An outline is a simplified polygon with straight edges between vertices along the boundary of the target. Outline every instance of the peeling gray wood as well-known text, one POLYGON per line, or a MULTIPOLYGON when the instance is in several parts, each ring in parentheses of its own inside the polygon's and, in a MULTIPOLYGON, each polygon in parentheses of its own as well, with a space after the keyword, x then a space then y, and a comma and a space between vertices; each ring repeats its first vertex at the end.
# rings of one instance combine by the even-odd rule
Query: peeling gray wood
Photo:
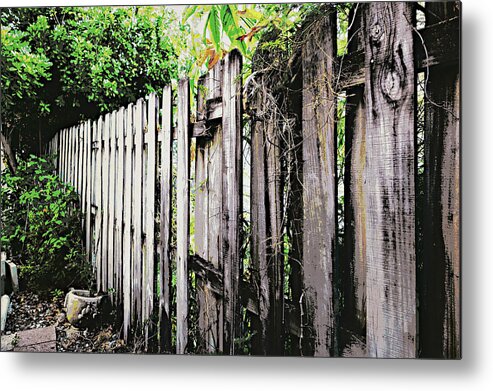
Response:
POLYGON ((344 196, 345 242, 345 261, 341 269, 344 306, 342 310, 342 328, 340 336, 343 347, 359 343, 364 346, 366 339, 366 234, 366 212, 365 195, 363 187, 365 182, 366 150, 365 138, 366 134, 366 110, 363 97, 364 89, 356 87, 347 91, 346 112, 346 130, 345 139, 346 161, 344 179, 345 192, 344 196))
MULTIPOLYGON (((264 113, 252 120, 251 185, 251 205, 252 245, 251 250, 253 277, 253 284, 257 289, 257 295, 258 319, 254 318, 252 322, 252 326, 256 333, 252 341, 252 353, 258 355, 281 355, 283 350, 283 282, 284 274, 282 209, 283 209, 281 169, 281 152, 280 117, 278 107, 279 102, 272 101, 270 90, 275 86, 276 80, 272 80, 269 73, 261 76, 259 83, 268 91, 259 91, 254 103, 258 113, 264 113)), ((261 57, 269 55, 266 53, 260 53, 261 57)))
MULTIPOLYGON (((460 144, 460 87, 459 62, 448 66, 438 66, 430 69, 426 86, 425 107, 425 138, 424 196, 423 215, 423 242, 422 269, 420 273, 419 300, 420 304, 419 333, 420 357, 429 358, 461 358, 460 282, 460 144)), ((427 10, 439 23, 442 18, 458 15, 459 10, 455 6, 455 2, 449 3, 426 3, 427 10)), ((448 38, 460 42, 460 36, 458 31, 448 38)))
MULTIPOLYGON (((108 261, 108 279, 107 283, 108 291, 114 292, 115 288, 115 258, 114 245, 115 223, 115 202, 116 160, 116 111, 114 111, 110 114, 109 121, 109 131, 107 144, 108 146, 108 207, 107 216, 108 224, 107 228, 108 232, 108 236, 107 243, 108 253, 107 257, 108 261)), ((111 295, 112 300, 116 299, 113 292, 111 295)))
POLYGON ((86 123, 86 165, 85 169, 86 173, 85 175, 86 179, 86 191, 85 224, 85 241, 86 261, 88 264, 92 264, 92 259, 91 254, 93 250, 92 247, 92 242, 91 238, 92 234, 92 216, 91 205, 93 188, 92 183, 93 183, 92 174, 93 149, 92 148, 92 131, 93 125, 91 120, 86 123))
POLYGON ((155 189, 156 167, 156 141, 158 108, 157 107, 157 97, 153 92, 148 98, 147 132, 146 135, 147 144, 146 169, 146 182, 145 195, 146 199, 145 208, 145 234, 146 256, 143 283, 143 300, 145 329, 146 347, 148 346, 149 339, 155 332, 154 327, 151 323, 154 309, 155 261, 155 189))
POLYGON ((411 3, 367 3, 365 7, 365 49, 366 85, 365 89, 367 126, 366 133, 366 181, 364 187, 366 209, 367 313, 367 343, 369 357, 416 357, 416 293, 415 225, 414 150, 414 100, 415 78, 413 59, 413 28, 410 23, 413 19, 413 7, 411 3))
POLYGON ((302 318, 303 330, 303 354, 319 356, 329 356, 333 354, 334 342, 334 313, 332 275, 334 256, 336 224, 336 206, 335 137, 334 123, 335 103, 333 92, 330 87, 333 79, 333 63, 336 49, 335 28, 335 13, 330 14, 316 23, 305 33, 306 41, 303 47, 303 188, 304 219, 303 224, 303 261, 302 270, 304 290, 303 294, 304 312, 302 318))
POLYGON ((124 115, 124 145, 125 149, 124 160, 125 167, 124 176, 124 186, 123 190, 124 194, 123 215, 123 271, 122 269, 123 277, 123 333, 125 341, 128 340, 131 324, 132 298, 132 281, 133 271, 132 267, 133 243, 132 233, 133 201, 133 191, 132 187, 133 181, 133 119, 134 107, 131 103, 126 109, 124 115))
POLYGON ((159 302, 160 348, 161 352, 170 352, 171 348, 171 252, 170 244, 171 236, 171 220, 172 172, 172 139, 171 135, 172 129, 172 91, 170 85, 163 89, 162 105, 161 146, 160 152, 161 156, 160 179, 160 243, 159 247, 160 261, 159 286, 160 287, 159 298, 159 302))
POLYGON ((102 174, 101 155, 101 148, 102 142, 101 142, 103 123, 102 117, 98 118, 95 128, 97 148, 96 152, 94 168, 95 190, 95 203, 96 207, 95 230, 95 247, 96 273, 97 289, 99 292, 102 288, 102 236, 101 232, 102 224, 102 208, 101 185, 102 174))
POLYGON ((224 277, 224 352, 228 354, 235 354, 234 339, 239 336, 240 306, 238 294, 239 290, 240 262, 240 219, 241 215, 242 143, 241 134, 242 130, 241 123, 242 118, 241 103, 241 54, 235 50, 227 55, 224 61, 222 93, 223 97, 223 118, 222 122, 223 142, 223 181, 222 185, 223 197, 223 205, 221 229, 222 233, 223 269, 224 277))
MULTIPOLYGON (((366 111, 363 85, 346 89, 345 140, 344 206, 344 262, 339 264, 340 270, 342 295, 344 304, 341 309, 341 318, 338 337, 340 349, 345 357, 355 353, 366 356, 366 208, 364 200, 365 195, 363 188, 365 180, 366 154, 366 111), (359 348, 355 349, 356 344, 359 348)), ((351 12, 349 19, 353 21, 348 34, 348 53, 350 54, 362 49, 365 43, 362 27, 362 9, 359 7, 351 12)))
POLYGON ((121 306, 123 299, 122 271, 123 265, 123 228, 124 180, 124 174, 125 170, 124 163, 124 120, 125 110, 122 106, 117 113, 116 130, 115 134, 116 138, 116 147, 115 168, 116 172, 115 185, 115 230, 114 241, 115 267, 115 280, 116 300, 118 305, 121 306))
POLYGON ((143 134, 144 132, 143 121, 144 99, 139 99, 136 103, 135 107, 134 120, 135 127, 134 150, 135 153, 133 165, 134 173, 132 185, 133 189, 132 209, 133 211, 132 223, 133 229, 133 255, 132 259, 133 263, 132 294, 132 310, 133 320, 135 320, 138 327, 142 327, 142 295, 141 291, 142 285, 142 250, 143 230, 142 226, 143 184, 143 177, 142 173, 143 167, 143 134))
POLYGON ((177 184, 177 249, 176 264, 177 286, 176 299, 177 305, 176 354, 183 354, 186 352, 188 340, 188 269, 187 265, 189 246, 189 207, 190 195, 189 191, 190 167, 190 148, 189 125, 190 116, 189 111, 190 104, 189 91, 189 83, 188 79, 183 79, 179 81, 178 92, 178 161, 177 184))

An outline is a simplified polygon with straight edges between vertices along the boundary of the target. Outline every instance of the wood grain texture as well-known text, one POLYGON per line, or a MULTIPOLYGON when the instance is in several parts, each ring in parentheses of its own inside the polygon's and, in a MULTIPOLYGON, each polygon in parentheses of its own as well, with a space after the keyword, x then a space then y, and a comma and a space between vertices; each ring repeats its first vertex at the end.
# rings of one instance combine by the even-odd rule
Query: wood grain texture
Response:
POLYGON ((364 89, 360 87, 355 87, 347 91, 345 127, 345 142, 346 158, 344 180, 344 208, 345 260, 341 268, 342 287, 344 304, 342 311, 342 321, 340 336, 341 349, 347 349, 346 354, 350 355, 355 345, 359 345, 358 354, 366 347, 366 278, 367 274, 366 265, 366 212, 365 195, 363 187, 365 182, 366 156, 366 110, 364 100, 364 89))
POLYGON ((222 128, 223 138, 223 181, 222 185, 223 197, 222 222, 221 226, 223 261, 224 289, 224 352, 228 354, 235 354, 234 340, 239 334, 240 310, 239 290, 240 272, 240 246, 241 240, 240 233, 242 174, 242 131, 241 122, 242 118, 241 103, 241 71, 242 57, 238 51, 234 50, 228 54, 224 60, 222 96, 223 108, 222 128))
MULTIPOLYGON (((457 359, 461 357, 461 324, 460 293, 461 260, 460 233, 460 152, 460 63, 432 67, 425 73, 426 83, 424 130, 424 178, 423 233, 423 252, 421 262, 422 267, 419 277, 419 337, 420 357, 429 358, 446 358, 457 359)), ((455 2, 449 3, 426 3, 427 23, 440 23, 445 19, 459 16, 460 4, 455 2)), ((448 38, 460 42, 460 29, 448 38)))
POLYGON ((143 172, 143 138, 144 128, 143 121, 144 99, 139 99, 136 103, 134 117, 135 132, 134 141, 134 155, 133 168, 134 172, 132 186, 133 190, 132 207, 133 214, 132 218, 133 236, 133 255, 132 259, 133 265, 132 292, 132 316, 139 328, 142 326, 142 244, 143 237, 142 216, 143 211, 142 207, 143 203, 143 172))
POLYGON ((160 177, 160 241, 159 248, 160 262, 159 285, 160 289, 159 294, 159 319, 160 351, 171 352, 171 346, 171 250, 170 246, 171 234, 171 220, 172 172, 172 125, 173 121, 172 114, 172 90, 170 86, 163 88, 162 107, 162 120, 161 131, 162 135, 160 152, 161 156, 160 177))
POLYGON ((124 145, 125 149, 124 160, 125 167, 124 176, 124 186, 123 190, 124 194, 123 215, 123 246, 122 250, 123 264, 122 272, 123 276, 123 335, 126 342, 128 339, 131 325, 132 299, 132 282, 133 270, 132 266, 133 248, 132 226, 133 208, 133 191, 132 187, 133 181, 133 160, 134 156, 133 151, 133 121, 134 107, 131 103, 125 110, 124 135, 124 145))
POLYGON ((123 302, 123 287, 122 283, 123 263, 123 222, 124 188, 124 175, 125 171, 124 160, 125 156, 124 155, 124 122, 125 110, 122 106, 117 112, 116 133, 116 149, 115 168, 116 172, 115 185, 115 230, 114 241, 115 265, 115 279, 116 301, 120 309, 123 302))
POLYGON ((115 186, 117 173, 116 168, 116 111, 113 111, 110 115, 109 120, 108 149, 108 199, 107 224, 108 236, 107 243, 108 253, 107 257, 108 261, 108 279, 107 284, 111 299, 115 301, 115 255, 114 246, 115 224, 115 186))
POLYGON ((102 174, 101 153, 103 121, 102 117, 99 117, 94 129, 97 148, 95 156, 94 173, 93 178, 94 176, 95 183, 94 187, 95 197, 94 203, 96 207, 95 228, 95 239, 94 237, 95 247, 96 271, 97 290, 100 291, 102 288, 102 236, 101 232, 102 226, 102 203, 101 184, 102 174))
POLYGON ((157 118, 158 112, 157 101, 157 97, 153 92, 148 98, 147 130, 146 135, 146 167, 145 171, 146 179, 145 186, 145 196, 146 200, 145 205, 145 245, 146 249, 145 258, 145 266, 143 278, 143 300, 146 346, 148 346, 150 337, 155 334, 155 329, 151 318, 154 312, 155 268, 155 199, 156 177, 156 148, 157 118))
POLYGON ((334 315, 332 278, 334 257, 336 224, 336 199, 335 142, 334 119, 335 107, 333 91, 330 87, 333 80, 333 70, 336 45, 335 32, 336 14, 332 12, 315 23, 304 33, 305 42, 303 48, 303 113, 303 204, 304 208, 303 225, 303 263, 302 268, 304 291, 304 313, 302 317, 303 331, 303 355, 330 356, 334 354, 334 315))
POLYGON ((367 343, 369 357, 416 357, 416 293, 415 224, 414 152, 414 102, 415 76, 413 60, 413 8, 411 3, 367 3, 365 7, 365 50, 366 84, 365 91, 366 105, 366 180, 364 188, 366 211, 367 313, 367 343))
POLYGON ((183 354, 186 352, 188 340, 188 269, 189 233, 189 209, 190 193, 189 189, 190 169, 190 150, 189 125, 190 111, 189 83, 188 79, 183 79, 179 81, 178 92, 178 161, 177 184, 177 245, 176 266, 177 286, 176 299, 177 305, 176 354, 183 354))
MULTIPOLYGON (((343 356, 366 355, 366 230, 366 209, 363 186, 365 181, 366 157, 366 110, 364 96, 364 86, 356 86, 346 90, 345 121, 345 148, 344 191, 344 260, 339 264, 341 280, 342 300, 341 317, 338 337, 340 349, 343 356)), ((348 55, 363 49, 365 43, 362 27, 362 10, 359 6, 352 9, 349 18, 353 22, 348 32, 348 55)))
POLYGON ((283 288, 284 268, 283 245, 283 226, 282 222, 283 202, 281 167, 281 136, 279 130, 280 122, 278 104, 271 96, 270 91, 276 81, 270 81, 270 75, 263 75, 258 83, 267 89, 259 91, 255 103, 256 111, 262 114, 252 120, 251 185, 251 193, 252 245, 251 249, 254 284, 257 289, 258 320, 253 318, 252 325, 257 335, 253 336, 252 350, 253 354, 262 355, 278 355, 282 353, 283 339, 283 288))
MULTIPOLYGON (((221 127, 215 125, 212 131, 212 139, 198 139, 196 145, 195 170, 196 196, 195 219, 195 236, 196 252, 202 259, 207 260, 217 269, 219 269, 221 252, 220 247, 220 230, 222 207, 222 179, 220 175, 222 158, 222 140, 221 127)), ((199 309, 200 350, 211 354, 222 352, 222 336, 219 331, 223 327, 222 310, 222 299, 211 288, 211 282, 196 272, 199 309)), ((215 83, 222 81, 222 72, 217 72, 216 68, 221 69, 223 63, 219 62, 214 69, 201 78, 199 92, 197 98, 197 117, 205 122, 207 126, 212 126, 209 121, 206 102, 210 99, 215 99, 220 91, 210 85, 210 79, 216 77, 215 83)))
POLYGON ((93 190, 92 167, 93 156, 92 139, 92 131, 93 125, 92 121, 87 121, 86 126, 86 165, 85 169, 86 183, 86 196, 85 203, 86 201, 85 214, 85 240, 86 262, 91 265, 92 263, 92 259, 91 254, 93 250, 92 247, 92 242, 91 238, 92 234, 92 194, 93 190))

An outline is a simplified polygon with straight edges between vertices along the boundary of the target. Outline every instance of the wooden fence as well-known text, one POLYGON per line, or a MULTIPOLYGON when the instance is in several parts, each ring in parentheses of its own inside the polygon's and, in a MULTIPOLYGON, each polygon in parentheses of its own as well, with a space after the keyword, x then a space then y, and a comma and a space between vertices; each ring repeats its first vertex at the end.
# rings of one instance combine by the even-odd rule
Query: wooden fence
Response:
POLYGON ((171 88, 165 88, 160 98, 153 94, 117 111, 59 132, 48 146, 48 152, 57 154, 57 170, 64 180, 73 184, 81 196, 88 256, 95 268, 98 290, 113 292, 114 303, 122 309, 123 336, 142 334, 150 350, 188 352, 193 350, 189 341, 192 303, 189 292, 194 292, 199 336, 195 351, 239 355, 242 344, 250 344, 252 353, 272 355, 295 354, 325 356, 417 357, 460 358, 460 182, 459 107, 460 11, 458 3, 427 3, 421 10, 426 16, 426 27, 416 29, 416 3, 354 3, 350 15, 347 53, 337 56, 336 12, 330 10, 304 30, 288 94, 286 98, 289 121, 281 122, 272 113, 272 91, 257 95, 250 126, 251 133, 247 136, 242 121, 241 55, 233 50, 200 80, 192 123, 188 81, 178 82, 176 127, 172 117, 174 100, 171 88), (343 246, 339 241, 337 138, 337 100, 345 96, 345 148, 343 190, 343 246), (424 156, 418 153, 418 74, 424 73, 424 156), (242 205, 245 170, 250 171, 250 205, 242 205), (250 137, 251 167, 243 161, 244 137, 250 137), (243 229, 243 210, 249 210, 251 233, 243 229), (294 138, 287 144, 281 135, 287 122, 294 138), (194 246, 189 246, 192 220, 194 246), (424 175, 417 171, 421 160, 424 165, 424 175), (176 317, 176 332, 171 320, 176 317), (191 189, 195 199, 191 206, 191 189))

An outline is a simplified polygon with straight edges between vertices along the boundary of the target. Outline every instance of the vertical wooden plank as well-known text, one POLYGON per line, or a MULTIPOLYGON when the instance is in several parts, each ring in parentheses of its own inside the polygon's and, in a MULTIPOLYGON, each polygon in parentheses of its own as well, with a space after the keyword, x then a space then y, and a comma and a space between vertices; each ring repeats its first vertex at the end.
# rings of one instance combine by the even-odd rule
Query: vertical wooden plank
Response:
POLYGON ((146 178, 144 191, 146 200, 144 213, 145 217, 145 242, 146 252, 145 267, 143 277, 143 299, 145 330, 146 348, 148 345, 150 335, 154 334, 154 328, 150 323, 154 308, 154 275, 155 245, 154 241, 155 233, 155 188, 156 166, 156 127, 157 113, 156 96, 153 92, 148 98, 147 107, 147 123, 146 142, 147 146, 146 151, 146 178))
POLYGON ((59 164, 60 158, 60 136, 61 132, 58 132, 55 137, 55 167, 58 173, 60 168, 60 162, 59 164))
POLYGON ((335 135, 334 124, 335 104, 333 92, 331 88, 336 42, 335 36, 336 26, 335 12, 331 12, 327 16, 314 23, 305 34, 306 42, 303 48, 303 110, 302 114, 303 140, 303 202, 304 208, 303 227, 303 260, 304 308, 302 316, 303 355, 329 356, 334 354, 334 322, 333 285, 332 280, 336 232, 336 204, 335 135))
POLYGON ((65 137, 64 139, 65 133, 65 129, 63 129, 59 132, 60 136, 60 144, 58 154, 59 155, 58 162, 58 176, 59 174, 61 180, 64 181, 64 175, 65 171, 64 166, 64 151, 65 151, 64 147, 64 143, 65 137))
POLYGON ((125 111, 124 135, 124 144, 125 150, 124 159, 125 169, 124 173, 123 224, 123 272, 123 335, 126 342, 128 339, 131 323, 132 301, 132 277, 133 273, 132 264, 132 225, 133 207, 132 209, 133 190, 132 186, 133 182, 133 120, 134 108, 131 103, 125 111))
POLYGON ((118 305, 122 305, 123 295, 122 275, 123 265, 123 220, 124 188, 124 176, 125 168, 124 161, 125 157, 124 152, 124 122, 125 110, 122 106, 117 113, 116 132, 116 148, 115 168, 116 172, 115 195, 115 232, 114 239, 115 273, 116 277, 115 278, 116 300, 118 305))
POLYGON ((77 128, 76 137, 76 163, 77 167, 76 172, 77 170, 76 179, 76 188, 79 195, 79 202, 82 202, 82 172, 83 154, 82 156, 83 148, 83 139, 82 135, 83 127, 83 123, 80 123, 77 128))
MULTIPOLYGON (((195 194, 195 241, 196 253, 202 258, 210 262, 216 269, 220 270, 220 231, 222 208, 222 179, 221 174, 222 150, 221 146, 222 142, 221 127, 217 125, 210 131, 213 135, 212 140, 202 139, 197 139, 196 143, 195 172, 195 181, 196 185, 195 194)), ((199 306, 199 315, 200 347, 201 351, 213 354, 222 351, 222 334, 219 330, 223 323, 222 318, 222 300, 211 290, 209 280, 198 277, 197 282, 197 299, 199 306)), ((221 87, 222 73, 222 64, 220 61, 211 71, 199 80, 199 90, 197 98, 197 120, 207 120, 207 100, 221 97, 221 88, 215 88, 210 81, 216 75, 215 82, 221 87)), ((208 126, 214 126, 210 122, 208 126)))
MULTIPOLYGON (((264 113, 260 118, 256 118, 252 123, 252 146, 251 165, 252 169, 251 182, 252 242, 251 250, 255 284, 257 291, 258 319, 254 318, 252 324, 256 334, 252 340, 252 350, 255 355, 281 355, 283 350, 283 285, 284 270, 283 247, 283 226, 281 219, 283 208, 283 202, 281 174, 281 148, 282 142, 279 131, 280 113, 281 102, 274 101, 270 92, 265 92, 261 90, 255 98, 255 106, 259 113, 264 113)), ((260 83, 269 91, 273 89, 278 82, 273 74, 262 74, 260 83)), ((269 62, 268 53, 259 51, 257 66, 261 67, 269 62)))
POLYGON ((369 357, 416 357, 416 299, 415 220, 414 155, 414 99, 415 79, 413 57, 413 7, 411 3, 374 3, 365 4, 365 69, 366 87, 365 92, 366 104, 366 181, 363 188, 365 194, 366 216, 367 304, 367 343, 369 357))
POLYGON ((71 185, 73 186, 74 170, 73 148, 73 141, 74 127, 70 127, 68 130, 68 141, 67 162, 67 182, 71 185))
MULTIPOLYGON (((366 356, 366 208, 364 200, 363 184, 365 180, 366 154, 365 136, 366 132, 366 123, 364 95, 364 86, 359 86, 348 89, 346 93, 345 139, 344 201, 344 261, 340 268, 341 284, 343 304, 338 337, 342 355, 348 357, 355 356, 359 357, 366 356)), ((348 55, 364 48, 362 29, 361 6, 352 8, 349 18, 352 22, 348 34, 348 55)))
POLYGON ((171 235, 171 218, 172 166, 172 91, 170 86, 166 86, 163 90, 162 107, 162 124, 161 128, 162 136, 161 142, 160 193, 160 262, 159 285, 160 289, 159 296, 159 320, 160 352, 170 352, 171 348, 171 253, 170 245, 171 235))
POLYGON ((108 206, 107 215, 108 221, 107 225, 108 237, 107 241, 108 255, 108 277, 107 286, 109 291, 112 291, 111 298, 115 301, 115 296, 114 292, 115 286, 115 268, 114 245, 115 223, 115 200, 116 196, 115 192, 116 176, 116 120, 117 114, 114 110, 109 116, 109 131, 107 143, 108 149, 108 206))
MULTIPOLYGON (((459 63, 443 66, 437 66, 427 70, 426 78, 425 115, 424 202, 423 209, 423 242, 422 269, 419 275, 419 335, 420 357, 431 358, 461 358, 460 289, 460 118, 460 88, 459 63)), ((453 2, 441 3, 426 3, 427 15, 433 16, 432 22, 440 22, 447 18, 459 15, 460 4, 453 2)), ((460 31, 457 29, 455 39, 460 41, 460 31)))
POLYGON ((133 195, 132 207, 133 213, 132 221, 134 230, 133 235, 133 283, 132 292, 133 301, 132 306, 134 318, 139 326, 142 324, 142 234, 142 207, 143 201, 142 190, 143 176, 142 178, 143 160, 143 135, 144 131, 143 126, 143 111, 144 103, 143 99, 139 99, 136 103, 134 120, 135 128, 135 144, 134 148, 135 154, 134 160, 133 195))
POLYGON ((183 79, 179 81, 178 90, 178 117, 177 136, 178 158, 177 185, 177 250, 176 265, 177 269, 176 274, 177 278, 176 291, 177 312, 176 349, 176 354, 185 354, 188 341, 188 267, 189 235, 189 206, 190 202, 189 183, 189 155, 190 151, 189 120, 190 116, 189 79, 183 79))
POLYGON ((92 143, 92 131, 93 125, 92 121, 87 121, 86 124, 86 169, 85 167, 86 173, 86 196, 85 200, 86 204, 85 211, 85 239, 86 261, 87 263, 92 262, 91 256, 92 248, 91 232, 92 216, 92 193, 93 189, 92 185, 93 181, 92 176, 92 163, 93 159, 92 156, 93 152, 92 143))
POLYGON ((97 147, 95 157, 94 174, 95 186, 94 184, 96 212, 95 223, 95 248, 97 291, 102 290, 102 231, 101 233, 102 225, 102 196, 101 192, 102 188, 102 166, 101 162, 102 148, 102 140, 103 118, 101 115, 98 119, 94 129, 96 134, 96 145, 97 147))
POLYGON ((110 196, 109 191, 109 153, 110 147, 109 143, 110 139, 110 115, 108 112, 104 118, 103 125, 101 161, 102 179, 101 177, 102 213, 102 234, 101 257, 101 282, 102 280, 101 288, 104 292, 108 292, 108 268, 109 264, 108 257, 108 236, 109 200, 110 196))
POLYGON ((86 206, 86 201, 87 179, 87 173, 86 169, 87 163, 87 130, 88 122, 81 123, 81 136, 79 141, 81 145, 80 150, 80 167, 81 183, 80 187, 81 201, 81 208, 83 216, 82 228, 84 229, 86 217, 85 218, 86 206))
POLYGON ((242 146, 241 137, 242 133, 241 122, 241 75, 242 57, 238 51, 234 50, 227 55, 224 61, 223 78, 223 116, 222 121, 223 143, 223 190, 222 237, 224 288, 225 299, 224 304, 224 353, 235 354, 234 340, 239 334, 240 312, 239 287, 240 271, 240 231, 242 175, 242 146))

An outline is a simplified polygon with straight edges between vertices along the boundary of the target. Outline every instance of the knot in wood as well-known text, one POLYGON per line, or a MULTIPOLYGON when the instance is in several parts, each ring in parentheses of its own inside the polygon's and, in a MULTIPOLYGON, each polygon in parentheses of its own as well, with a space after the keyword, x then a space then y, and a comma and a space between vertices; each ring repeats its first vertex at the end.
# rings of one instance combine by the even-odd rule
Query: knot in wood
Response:
POLYGON ((383 39, 383 29, 379 23, 377 22, 375 22, 370 28, 370 38, 373 44, 376 44, 383 39))
POLYGON ((383 76, 381 80, 381 85, 382 91, 389 101, 394 102, 399 101, 402 96, 402 82, 400 73, 395 69, 387 69, 383 72, 383 76))

